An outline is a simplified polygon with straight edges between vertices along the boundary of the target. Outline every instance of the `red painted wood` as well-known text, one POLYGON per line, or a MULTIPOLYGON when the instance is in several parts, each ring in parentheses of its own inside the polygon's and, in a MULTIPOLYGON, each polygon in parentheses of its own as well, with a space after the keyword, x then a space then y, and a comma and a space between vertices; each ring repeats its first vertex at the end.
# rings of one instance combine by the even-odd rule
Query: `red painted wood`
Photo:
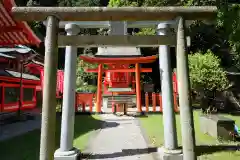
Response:
POLYGON ((6 32, 12 32, 19 31, 17 32, 21 31, 23 31, 21 30, 23 29, 18 26, 14 26, 4 27, 0 26, 0 34, 6 32))
MULTIPOLYGON (((3 83, 0 83, 0 87, 2 87, 2 100, 1 105, 0 112, 14 112, 18 111, 19 107, 19 103, 18 101, 13 103, 10 103, 6 104, 4 100, 5 99, 5 95, 4 93, 5 87, 16 87, 16 88, 20 87, 20 84, 3 83)), ((21 97, 22 105, 22 106, 21 110, 32 109, 36 107, 36 86, 34 85, 22 85, 23 89, 26 88, 32 88, 34 91, 34 93, 32 101, 22 101, 23 97, 21 97)))
POLYGON ((83 112, 85 112, 85 106, 88 105, 89 105, 90 109, 90 112, 92 112, 93 104, 94 93, 76 93, 76 103, 75 101, 76 105, 75 110, 77 111, 78 106, 81 105, 82 105, 83 108, 82 109, 83 112))
POLYGON ((97 87, 97 97, 96 108, 96 112, 99 113, 101 112, 102 104, 102 75, 103 71, 102 73, 103 68, 102 64, 99 64, 98 67, 98 72, 97 87))
POLYGON ((140 73, 140 66, 137 62, 135 65, 135 70, 136 68, 135 72, 136 82, 136 96, 137 100, 136 101, 137 109, 139 113, 142 112, 141 95, 141 88, 140 73))
POLYGON ((157 58, 157 56, 138 57, 133 57, 127 58, 129 57, 123 58, 105 58, 93 57, 81 55, 80 58, 81 59, 89 63, 93 63, 110 64, 128 64, 145 63, 150 63, 154 62, 157 58))
MULTIPOLYGON (((0 81, 14 82, 18 83, 16 82, 20 82, 20 78, 11 77, 5 76, 0 76, 0 81)), ((40 84, 40 81, 36 80, 32 80, 24 79, 22 81, 24 85, 24 83, 29 84, 36 84, 36 85, 40 84)))
POLYGON ((1 25, 0 38, 0 46, 5 46, 24 45, 40 45, 41 41, 34 33, 31 29, 26 22, 19 22, 14 20, 12 16, 11 11, 12 7, 16 6, 14 0, 1 0, 0 3, 0 24, 3 24, 1 25))
POLYGON ((147 92, 145 94, 145 106, 146 110, 144 111, 149 112, 149 96, 147 92))
POLYGON ((152 94, 152 102, 153 112, 156 112, 156 93, 154 91, 152 94))
POLYGON ((163 108, 162 107, 162 97, 160 93, 158 95, 159 101, 160 111, 161 113, 163 108))
MULTIPOLYGON (((123 73, 121 72, 126 73, 127 72, 128 73, 135 72, 135 69, 133 68, 124 69, 126 68, 123 69, 121 68, 118 69, 104 69, 103 72, 118 72, 123 73)), ((152 72, 152 68, 142 68, 141 67, 140 72, 152 72)), ((98 71, 98 69, 87 69, 84 71, 88 72, 97 73, 98 71)))

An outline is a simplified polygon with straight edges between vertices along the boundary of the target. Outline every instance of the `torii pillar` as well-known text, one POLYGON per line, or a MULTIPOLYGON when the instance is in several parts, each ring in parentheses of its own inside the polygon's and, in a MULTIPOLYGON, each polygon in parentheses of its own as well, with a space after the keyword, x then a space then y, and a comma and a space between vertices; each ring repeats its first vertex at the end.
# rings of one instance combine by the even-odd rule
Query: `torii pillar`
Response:
MULTIPOLYGON (((169 150, 176 150, 177 148, 177 138, 176 123, 174 110, 173 93, 172 76, 171 61, 170 56, 171 58, 170 47, 166 45, 160 45, 159 48, 159 60, 161 83, 162 96, 163 114, 164 135, 164 149, 169 150)), ((170 26, 170 22, 164 22, 159 24, 157 28, 158 30, 158 34, 161 35, 165 35, 169 34, 170 26)))
POLYGON ((55 136, 56 114, 56 109, 55 107, 57 103, 56 102, 56 78, 57 71, 58 49, 58 31, 59 27, 58 24, 59 22, 57 18, 53 16, 49 16, 47 19, 46 32, 45 47, 44 70, 43 94, 42 111, 41 133, 40 148, 40 155, 39 159, 42 160, 51 160, 53 159, 53 155, 55 148, 55 136))
POLYGON ((186 160, 195 160, 197 159, 195 151, 196 142, 195 141, 195 134, 193 118, 193 113, 191 103, 190 88, 189 75, 188 60, 187 45, 185 33, 185 24, 186 22, 183 16, 178 18, 177 33, 177 76, 178 84, 179 100, 180 110, 181 126, 183 155, 183 159, 186 160))
MULTIPOLYGON (((62 114, 61 131, 60 144, 60 148, 55 152, 54 157, 55 160, 77 160, 79 153, 77 149, 73 147, 74 131, 75 109, 75 96, 76 80, 76 76, 77 54, 77 47, 73 46, 68 46, 66 47, 65 58, 64 79, 64 83, 63 102, 62 114)), ((65 29, 68 35, 77 35, 80 31, 79 27, 77 25, 73 24, 66 24, 65 29)))

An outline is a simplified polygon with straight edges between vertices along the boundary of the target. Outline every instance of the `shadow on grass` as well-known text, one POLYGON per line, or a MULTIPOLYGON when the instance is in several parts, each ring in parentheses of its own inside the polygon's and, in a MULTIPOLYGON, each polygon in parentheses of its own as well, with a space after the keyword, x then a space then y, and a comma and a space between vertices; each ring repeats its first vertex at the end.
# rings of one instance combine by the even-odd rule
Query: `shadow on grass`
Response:
MULTIPOLYGON (((40 137, 40 129, 38 129, 27 133, 13 138, 8 140, 2 141, 0 143, 0 154, 1 160, 35 160, 39 159, 40 137)), ((83 135, 86 135, 88 132, 102 128, 102 127, 104 123, 104 128, 114 127, 118 126, 118 123, 113 122, 105 123, 102 121, 98 119, 94 118, 94 116, 90 115, 76 115, 75 118, 75 123, 74 138, 76 139, 83 135)), ((57 114, 56 123, 56 138, 55 142, 56 142, 55 146, 56 149, 59 148, 60 136, 61 121, 61 117, 57 114)), ((87 143, 88 140, 83 140, 87 143)), ((85 144, 81 144, 82 146, 87 145, 85 144)), ((82 142, 84 141, 82 140, 78 142, 82 142)), ((86 136, 86 138, 90 138, 88 137, 86 136)))
POLYGON ((234 111, 232 112, 228 113, 233 116, 240 116, 240 111, 234 111))
POLYGON ((152 148, 135 149, 124 149, 120 152, 111 153, 107 154, 82 154, 80 158, 87 159, 99 159, 116 158, 130 156, 146 154, 154 153, 157 152, 157 148, 156 147, 152 147, 152 148))
MULTIPOLYGON (((148 116, 153 115, 162 115, 162 112, 157 111, 157 112, 150 111, 148 112, 144 112, 137 114, 135 114, 131 115, 131 114, 127 116, 132 116, 138 118, 136 117, 143 118, 148 118, 148 116)), ((175 112, 175 115, 179 115, 179 112, 175 112)))
POLYGON ((196 152, 197 156, 198 156, 204 155, 211 154, 219 152, 231 152, 240 151, 240 146, 236 145, 199 145, 201 146, 196 146, 196 152))

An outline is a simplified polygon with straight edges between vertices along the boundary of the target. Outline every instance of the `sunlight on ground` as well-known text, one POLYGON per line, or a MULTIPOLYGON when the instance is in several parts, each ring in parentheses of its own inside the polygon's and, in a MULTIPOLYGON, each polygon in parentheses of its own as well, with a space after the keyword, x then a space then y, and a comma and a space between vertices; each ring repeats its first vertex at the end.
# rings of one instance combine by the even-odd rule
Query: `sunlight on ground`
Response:
MULTIPOLYGON (((0 159, 3 160, 35 160, 39 159, 40 134, 40 130, 38 129, 33 131, 32 131, 20 136, 12 138, 12 139, 0 142, 0 159)), ((80 149, 81 150, 86 147, 87 144, 90 137, 90 131, 96 130, 100 128, 102 123, 99 116, 95 115, 92 116, 88 115, 77 115, 75 118, 75 130, 74 145, 75 147, 80 149)), ((59 146, 60 136, 60 118, 57 119, 56 138, 56 150, 59 146)))
MULTIPOLYGON (((162 146, 164 142, 164 139, 163 134, 164 136, 163 128, 162 115, 149 115, 148 117, 144 117, 140 118, 141 123, 153 146, 162 146)), ((199 116, 200 112, 194 112, 194 119, 196 139, 197 145, 234 145, 232 146, 240 145, 240 142, 236 143, 232 142, 228 143, 227 142, 223 143, 218 142, 217 140, 207 135, 201 133, 200 131, 199 116)), ((220 160, 227 159, 236 160, 240 159, 240 151, 218 151, 214 153, 210 153, 203 155, 199 156, 198 159, 205 160, 220 160)), ((180 121, 180 117, 178 114, 176 117, 177 126, 178 138, 178 144, 181 145, 181 134, 180 121)), ((239 126, 240 126, 240 116, 238 116, 224 115, 236 121, 235 123, 239 126)), ((206 147, 209 149, 198 148, 197 151, 200 152, 205 152, 205 150, 208 150, 208 152, 211 152, 211 148, 206 147)))

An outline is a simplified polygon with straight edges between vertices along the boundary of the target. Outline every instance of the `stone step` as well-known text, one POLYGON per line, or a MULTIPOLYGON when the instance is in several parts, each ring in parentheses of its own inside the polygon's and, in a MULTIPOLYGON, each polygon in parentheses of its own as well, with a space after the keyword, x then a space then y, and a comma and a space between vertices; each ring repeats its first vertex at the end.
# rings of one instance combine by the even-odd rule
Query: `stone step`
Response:
POLYGON ((107 101, 107 104, 105 104, 107 108, 111 108, 112 106, 112 102, 119 103, 127 103, 127 104, 129 107, 134 106, 135 106, 134 100, 135 102, 136 100, 135 101, 136 96, 134 95, 122 95, 116 96, 116 95, 112 97, 108 96, 110 97, 106 97, 107 101))

